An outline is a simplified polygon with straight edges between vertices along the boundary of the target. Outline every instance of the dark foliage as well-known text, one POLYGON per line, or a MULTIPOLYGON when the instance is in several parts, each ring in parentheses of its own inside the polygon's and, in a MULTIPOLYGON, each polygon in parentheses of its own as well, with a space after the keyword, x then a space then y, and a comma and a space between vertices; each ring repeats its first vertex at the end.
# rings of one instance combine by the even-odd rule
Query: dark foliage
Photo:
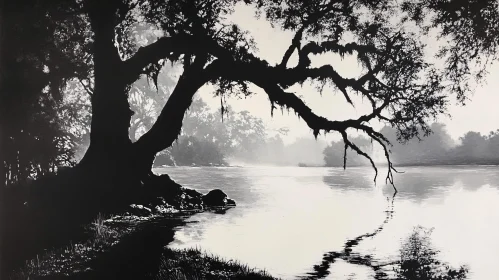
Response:
POLYGON ((2 163, 6 168, 4 177, 8 185, 18 182, 24 182, 29 178, 35 178, 57 170, 57 167, 72 165, 72 150, 74 142, 71 134, 67 132, 61 115, 69 111, 63 102, 63 90, 68 80, 76 76, 88 76, 89 62, 73 54, 78 50, 83 50, 88 47, 84 34, 89 30, 81 17, 67 17, 62 14, 73 12, 75 5, 70 3, 46 2, 25 0, 27 1, 6 1, 3 10, 4 17, 2 34, 6 47, 2 49, 2 68, 9 71, 3 71, 0 99, 0 117, 3 123, 1 152, 4 158, 2 163))

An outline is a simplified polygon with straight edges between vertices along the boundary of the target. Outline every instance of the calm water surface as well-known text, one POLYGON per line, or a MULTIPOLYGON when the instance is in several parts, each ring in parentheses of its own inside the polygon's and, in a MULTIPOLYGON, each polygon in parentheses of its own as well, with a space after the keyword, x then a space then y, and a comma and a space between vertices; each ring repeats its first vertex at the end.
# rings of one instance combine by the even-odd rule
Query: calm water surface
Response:
MULTIPOLYGON (((403 167, 404 174, 395 174, 395 183, 399 192, 392 201, 393 189, 384 184, 384 170, 380 170, 377 186, 373 184, 374 172, 369 168, 349 168, 345 171, 338 168, 252 167, 232 168, 167 168, 155 170, 161 173, 167 173, 180 184, 204 192, 218 187, 223 190, 239 204, 225 214, 203 213, 194 215, 188 220, 197 221, 177 230, 172 248, 197 247, 228 259, 235 259, 254 267, 265 269, 273 275, 285 279, 296 279, 313 271, 314 265, 320 264, 324 253, 342 250, 346 240, 371 232, 383 225, 383 229, 373 237, 365 238, 353 250, 359 253, 371 255, 380 262, 388 262, 398 260, 401 244, 418 224, 433 229, 432 242, 440 252, 438 258, 455 266, 466 265, 470 268, 469 279, 496 279, 499 272, 499 167, 403 167), (393 202, 393 216, 384 225, 390 207, 393 202)), ((374 272, 369 267, 351 264, 340 260, 329 266, 329 275, 325 279, 374 279, 374 272)))

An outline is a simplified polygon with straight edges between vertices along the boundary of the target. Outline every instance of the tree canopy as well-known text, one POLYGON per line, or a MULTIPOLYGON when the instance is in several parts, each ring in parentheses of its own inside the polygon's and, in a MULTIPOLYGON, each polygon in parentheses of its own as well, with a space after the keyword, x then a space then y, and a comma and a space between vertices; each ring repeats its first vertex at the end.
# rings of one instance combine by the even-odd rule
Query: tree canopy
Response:
POLYGON ((396 129, 399 141, 431 133, 430 122, 446 111, 452 95, 460 102, 464 102, 472 89, 473 79, 483 78, 488 63, 496 57, 499 29, 499 13, 497 0, 408 0, 404 1, 386 0, 313 0, 309 1, 189 0, 172 1, 124 0, 101 1, 91 0, 35 2, 34 11, 47 11, 41 17, 49 23, 36 25, 53 27, 37 43, 46 42, 47 55, 39 61, 40 67, 48 66, 54 85, 60 85, 71 78, 79 78, 92 96, 92 124, 88 156, 97 154, 102 158, 114 158, 127 146, 131 146, 137 162, 149 162, 149 168, 156 153, 172 145, 181 131, 185 113, 191 105, 195 93, 205 85, 214 85, 214 93, 221 98, 222 113, 225 112, 227 96, 251 96, 251 84, 264 90, 269 99, 271 112, 278 107, 292 110, 305 121, 316 137, 321 133, 339 133, 343 139, 345 152, 348 148, 368 159, 376 170, 372 158, 347 135, 352 128, 382 146, 389 164, 387 179, 392 181, 392 167, 389 150, 390 141, 372 126, 374 122, 380 121, 396 129), (160 70, 168 63, 179 64, 182 73, 151 128, 132 144, 128 133, 132 117, 128 97, 133 94, 132 85, 144 74, 156 83, 160 70), (279 63, 274 65, 259 56, 258 47, 251 34, 227 18, 240 5, 252 6, 256 16, 282 30, 295 33, 279 63), (355 107, 353 96, 358 95, 370 103, 372 111, 355 119, 331 120, 314 113, 293 89, 302 83, 312 83, 326 91, 336 91, 343 95, 346 103, 355 107), (327 54, 356 57, 363 70, 357 77, 342 77, 332 63, 313 67, 311 56, 327 54), (435 56, 428 54, 428 47, 421 38, 436 35, 442 43, 435 56), (154 35, 138 41, 136 35, 141 30, 154 35), (297 57, 297 65, 290 65, 290 58, 297 57))

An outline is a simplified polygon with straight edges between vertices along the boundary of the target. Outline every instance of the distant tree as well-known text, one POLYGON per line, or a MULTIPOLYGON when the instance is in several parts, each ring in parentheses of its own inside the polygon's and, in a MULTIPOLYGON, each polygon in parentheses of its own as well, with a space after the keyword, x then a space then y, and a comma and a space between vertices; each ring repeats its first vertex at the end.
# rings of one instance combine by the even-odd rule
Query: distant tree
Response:
POLYGON ((488 137, 487 153, 488 157, 496 160, 499 160, 499 130, 494 131, 491 131, 488 137))
POLYGON ((286 157, 290 163, 295 165, 300 163, 309 164, 323 165, 324 163, 323 150, 326 148, 327 144, 324 140, 315 140, 312 138, 299 137, 293 142, 286 146, 286 157))
POLYGON ((179 165, 189 166, 192 165, 219 165, 225 163, 224 156, 220 150, 216 143, 210 141, 200 140, 195 137, 191 136, 183 137, 182 135, 179 139, 177 143, 173 145, 170 152, 176 164, 179 165))
POLYGON ((261 148, 265 144, 266 136, 266 128, 263 122, 260 118, 254 117, 247 111, 243 111, 233 115, 227 122, 230 130, 230 155, 243 158, 257 160, 256 156, 259 154, 254 152, 261 148))
POLYGON ((466 133, 463 137, 460 137, 461 144, 456 148, 456 153, 461 157, 473 161, 480 158, 484 159, 488 157, 487 141, 488 142, 487 136, 481 135, 481 133, 471 131, 466 133))
POLYGON ((265 144, 261 149, 254 151, 262 156, 260 159, 262 163, 268 163, 280 165, 288 164, 287 156, 288 154, 283 140, 280 134, 278 134, 273 136, 266 139, 265 144))
POLYGON ((395 143, 391 148, 394 162, 400 164, 424 164, 441 163, 447 161, 449 152, 455 145, 447 131, 444 124, 438 123, 433 123, 429 126, 432 133, 428 133, 426 137, 422 138, 413 139, 399 143, 396 142, 397 137, 396 132, 393 128, 385 126, 381 130, 381 132, 386 138, 395 143))

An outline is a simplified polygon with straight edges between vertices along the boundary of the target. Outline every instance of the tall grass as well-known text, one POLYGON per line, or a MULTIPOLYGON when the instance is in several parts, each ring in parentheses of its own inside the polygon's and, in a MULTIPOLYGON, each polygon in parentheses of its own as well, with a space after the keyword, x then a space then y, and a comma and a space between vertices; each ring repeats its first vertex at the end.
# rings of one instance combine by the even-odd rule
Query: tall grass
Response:
POLYGON ((115 245, 125 232, 119 232, 115 229, 105 223, 107 217, 99 213, 92 223, 87 228, 90 232, 91 238, 82 243, 71 243, 67 246, 62 248, 47 251, 47 253, 39 254, 33 259, 26 261, 24 266, 10 276, 10 280, 32 279, 41 276, 51 275, 55 274, 70 275, 90 269, 87 265, 88 261, 94 258, 99 254, 107 250, 112 246, 115 245))
POLYGON ((210 279, 276 279, 268 274, 265 270, 260 270, 253 268, 234 260, 226 260, 218 256, 209 253, 203 252, 198 248, 192 248, 188 249, 182 249, 178 250, 166 249, 161 261, 160 269, 156 279, 159 280, 210 279))
MULTIPOLYGON (((40 276, 47 276, 51 277, 57 275, 74 276, 91 269, 90 261, 100 258, 128 235, 142 232, 140 227, 123 228, 119 225, 107 222, 107 216, 99 214, 87 228, 92 238, 83 243, 71 244, 64 248, 56 249, 40 255, 33 259, 26 262, 22 269, 11 275, 10 280, 35 279, 40 276)), ((275 279, 265 271, 252 268, 245 264, 232 260, 225 260, 215 255, 203 252, 199 248, 175 250, 166 248, 161 250, 161 258, 159 262, 159 268, 153 272, 156 279, 166 280, 229 279, 275 279)), ((129 254, 134 255, 134 249, 130 248, 129 254)), ((133 266, 134 262, 128 265, 133 266)))

